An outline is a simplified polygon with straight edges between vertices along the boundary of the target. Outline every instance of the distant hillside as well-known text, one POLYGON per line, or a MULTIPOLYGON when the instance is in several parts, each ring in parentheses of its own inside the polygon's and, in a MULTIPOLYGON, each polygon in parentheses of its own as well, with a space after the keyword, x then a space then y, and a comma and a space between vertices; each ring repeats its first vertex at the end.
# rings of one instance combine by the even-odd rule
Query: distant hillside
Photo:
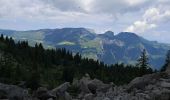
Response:
POLYGON ((117 35, 114 35, 114 33, 110 31, 108 31, 103 34, 97 34, 93 31, 88 29, 82 28, 63 28, 61 29, 44 29, 36 30, 24 31, 4 30, 0 30, 0 33, 3 34, 10 36, 17 40, 28 40, 31 45, 35 44, 36 42, 38 43, 42 43, 44 44, 46 48, 55 48, 53 47, 63 48, 63 47, 74 52, 79 52, 85 57, 96 59, 103 61, 107 64, 113 64, 119 62, 134 64, 135 64, 137 59, 139 56, 140 52, 144 49, 146 49, 150 59, 150 64, 151 64, 153 68, 160 69, 164 62, 166 52, 170 49, 170 45, 147 40, 139 36, 134 33, 126 32, 122 32, 117 35))

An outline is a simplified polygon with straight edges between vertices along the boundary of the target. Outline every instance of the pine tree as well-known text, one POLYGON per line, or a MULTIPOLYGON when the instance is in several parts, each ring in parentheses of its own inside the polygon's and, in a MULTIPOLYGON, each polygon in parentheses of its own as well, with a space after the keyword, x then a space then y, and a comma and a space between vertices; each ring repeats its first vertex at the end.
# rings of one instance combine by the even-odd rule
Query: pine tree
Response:
POLYGON ((165 71, 167 66, 168 66, 169 63, 170 65, 170 51, 169 49, 166 55, 165 63, 161 69, 161 71, 165 71))
POLYGON ((138 60, 137 61, 137 66, 140 67, 140 75, 143 75, 148 73, 147 70, 150 69, 148 61, 149 59, 145 49, 141 52, 141 54, 138 60))
POLYGON ((142 67, 148 68, 149 66, 148 59, 149 61, 147 54, 146 55, 146 50, 144 49, 141 53, 141 54, 138 60, 136 61, 138 61, 137 66, 142 67))

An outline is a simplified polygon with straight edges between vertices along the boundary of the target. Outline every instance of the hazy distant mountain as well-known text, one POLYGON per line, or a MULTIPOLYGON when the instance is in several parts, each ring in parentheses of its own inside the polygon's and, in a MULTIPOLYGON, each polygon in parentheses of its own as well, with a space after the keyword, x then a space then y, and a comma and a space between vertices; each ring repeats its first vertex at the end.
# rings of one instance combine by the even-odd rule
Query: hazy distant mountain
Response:
POLYGON ((63 48, 63 47, 68 49, 74 52, 79 52, 85 57, 93 58, 94 59, 98 59, 108 64, 112 64, 117 62, 121 62, 133 64, 135 63, 140 54, 143 49, 147 49, 146 50, 149 56, 151 65, 155 68, 159 69, 162 65, 164 62, 165 55, 168 49, 169 50, 170 49, 170 45, 147 40, 139 36, 134 33, 126 32, 122 32, 117 35, 114 35, 114 33, 110 31, 108 31, 103 34, 96 34, 93 30, 82 28, 65 28, 61 29, 46 29, 36 30, 24 31, 4 30, 0 30, 0 33, 3 34, 10 36, 17 40, 28 40, 31 45, 37 42, 42 43, 48 48, 54 47, 63 48))

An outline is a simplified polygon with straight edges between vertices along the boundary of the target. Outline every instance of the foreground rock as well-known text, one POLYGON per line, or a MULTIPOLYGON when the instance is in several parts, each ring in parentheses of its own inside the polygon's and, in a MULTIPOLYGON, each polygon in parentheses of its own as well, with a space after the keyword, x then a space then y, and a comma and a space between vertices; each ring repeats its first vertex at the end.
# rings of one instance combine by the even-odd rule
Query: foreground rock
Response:
POLYGON ((17 86, 13 85, 8 85, 0 83, 0 99, 4 99, 17 100, 28 100, 29 98, 28 91, 21 88, 17 86))
POLYGON ((170 74, 166 72, 160 72, 162 73, 157 73, 141 76, 143 77, 138 77, 133 80, 128 84, 123 86, 114 86, 113 83, 109 84, 106 84, 101 81, 97 79, 91 79, 89 75, 87 74, 82 78, 79 80, 74 80, 72 84, 68 82, 64 83, 57 87, 51 90, 49 90, 43 87, 38 88, 31 96, 28 95, 28 91, 19 87, 13 85, 9 85, 1 84, 0 82, 0 99, 17 100, 170 100, 170 74))
POLYGON ((113 84, 105 84, 101 81, 96 79, 90 79, 90 77, 84 77, 78 81, 76 80, 73 85, 77 85, 80 89, 81 90, 80 94, 76 97, 74 98, 77 100, 170 100, 170 76, 169 74, 165 72, 160 72, 162 73, 157 73, 141 76, 143 77, 138 77, 133 80, 128 84, 123 86, 113 86, 113 84))
POLYGON ((52 95, 53 94, 55 96, 57 100, 72 100, 72 98, 67 91, 67 90, 70 86, 70 84, 71 83, 67 82, 54 89, 50 91, 52 95))

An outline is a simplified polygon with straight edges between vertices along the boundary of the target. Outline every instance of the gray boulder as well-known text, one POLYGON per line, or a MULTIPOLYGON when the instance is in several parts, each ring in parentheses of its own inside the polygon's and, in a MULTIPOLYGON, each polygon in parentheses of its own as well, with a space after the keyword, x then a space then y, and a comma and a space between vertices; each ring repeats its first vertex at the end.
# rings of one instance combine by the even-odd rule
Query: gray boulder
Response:
POLYGON ((127 90, 129 91, 135 88, 140 89, 142 89, 146 86, 150 84, 155 84, 157 80, 158 80, 166 73, 155 73, 153 74, 145 75, 141 77, 138 77, 132 80, 128 85, 127 90))
POLYGON ((64 99, 67 100, 72 100, 72 98, 68 92, 65 92, 64 99))
POLYGON ((88 86, 89 90, 93 93, 96 93, 97 91, 100 92, 104 92, 104 93, 108 91, 112 86, 112 84, 105 84, 101 81, 97 79, 93 79, 95 80, 92 80, 88 82, 88 86))
POLYGON ((67 94, 67 89, 71 86, 69 82, 64 82, 66 83, 62 84, 56 88, 50 91, 51 94, 55 96, 56 96, 57 100, 59 99, 60 100, 60 99, 63 100, 72 100, 71 96, 70 96, 68 92, 67 94))
POLYGON ((51 98, 51 99, 55 99, 56 97, 57 96, 53 95, 49 92, 48 92, 47 88, 41 87, 39 88, 38 88, 34 95, 36 97, 41 100, 47 100, 51 98))
POLYGON ((52 94, 57 95, 58 94, 59 95, 65 93, 68 88, 70 87, 70 83, 68 82, 64 82, 66 83, 62 84, 56 88, 52 90, 51 91, 52 94))
POLYGON ((90 94, 86 94, 84 97, 84 100, 93 100, 94 99, 94 95, 92 93, 88 93, 90 94))
POLYGON ((28 91, 17 86, 13 85, 8 85, 0 83, 0 99, 4 99, 17 100, 27 100, 29 98, 28 91))

